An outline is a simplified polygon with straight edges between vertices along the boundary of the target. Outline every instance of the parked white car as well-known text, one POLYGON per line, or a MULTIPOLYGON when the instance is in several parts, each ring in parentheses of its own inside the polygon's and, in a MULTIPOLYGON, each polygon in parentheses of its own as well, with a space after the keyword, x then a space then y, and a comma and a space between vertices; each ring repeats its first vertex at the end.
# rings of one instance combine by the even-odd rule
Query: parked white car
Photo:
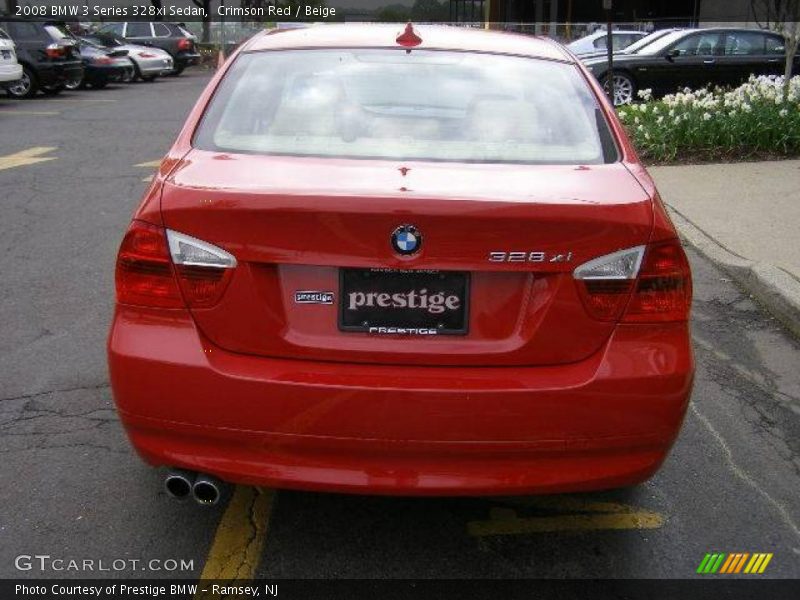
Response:
POLYGON ((16 57, 15 46, 10 37, 0 28, 0 87, 6 87, 14 82, 18 81, 22 78, 23 72, 22 66, 18 62, 16 57))
MULTIPOLYGON (((607 30, 599 30, 589 35, 574 41, 567 45, 568 49, 578 56, 595 53, 607 50, 607 30)), ((616 52, 624 49, 647 35, 647 33, 642 31, 612 30, 612 37, 613 51, 616 52)))

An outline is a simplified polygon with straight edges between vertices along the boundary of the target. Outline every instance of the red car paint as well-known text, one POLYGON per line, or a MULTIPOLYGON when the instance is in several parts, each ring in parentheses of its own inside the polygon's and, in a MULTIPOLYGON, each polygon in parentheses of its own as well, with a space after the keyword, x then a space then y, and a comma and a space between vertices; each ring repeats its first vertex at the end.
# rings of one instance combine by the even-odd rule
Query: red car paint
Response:
POLYGON ((194 149, 192 139, 212 96, 239 53, 301 48, 392 48, 403 29, 375 26, 325 26, 256 37, 227 62, 203 93, 134 216, 134 229, 172 230, 203 240, 232 254, 238 264, 208 289, 193 290, 191 267, 163 264, 168 299, 157 306, 125 301, 125 260, 136 261, 136 247, 123 243, 118 270, 118 302, 109 337, 109 363, 115 400, 132 444, 147 463, 210 473, 228 481, 299 489, 398 494, 500 494, 591 490, 635 484, 652 475, 663 461, 680 428, 690 395, 694 367, 688 327, 689 273, 673 227, 650 180, 598 85, 571 55, 553 42, 528 37, 437 27, 414 27, 422 49, 492 53, 574 63, 597 99, 619 148, 620 160, 606 164, 572 165, 491 164, 273 156, 194 149), (470 272, 468 335, 429 338, 344 332, 337 325, 339 269, 343 267, 470 272), (638 245, 647 246, 638 278, 600 307, 592 305, 591 282, 577 281, 574 270, 592 259, 638 245), (392 230, 411 222, 425 235, 420 252, 401 257, 388 243, 392 230), (569 262, 487 261, 496 250, 541 252, 550 257, 571 253, 569 262), (338 296, 335 304, 309 306, 293 302, 297 290, 331 290, 338 296), (663 282, 680 279, 678 294, 663 282))

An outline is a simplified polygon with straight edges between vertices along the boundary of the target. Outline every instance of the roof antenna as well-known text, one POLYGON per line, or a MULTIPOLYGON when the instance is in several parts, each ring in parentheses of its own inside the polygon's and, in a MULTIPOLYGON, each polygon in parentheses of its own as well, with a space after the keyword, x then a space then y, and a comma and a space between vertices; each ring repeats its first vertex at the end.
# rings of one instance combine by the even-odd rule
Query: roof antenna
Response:
POLYGON ((419 37, 414 30, 411 22, 409 21, 406 25, 404 32, 396 37, 396 43, 402 46, 408 48, 407 52, 410 52, 410 48, 417 46, 422 43, 422 38, 419 37))

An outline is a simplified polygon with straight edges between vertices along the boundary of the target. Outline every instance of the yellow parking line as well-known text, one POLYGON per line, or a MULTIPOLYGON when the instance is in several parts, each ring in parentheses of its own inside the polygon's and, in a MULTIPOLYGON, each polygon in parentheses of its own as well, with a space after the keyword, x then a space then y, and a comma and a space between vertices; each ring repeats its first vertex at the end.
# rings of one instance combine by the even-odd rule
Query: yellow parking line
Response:
POLYGON ((139 168, 158 168, 160 165, 162 161, 160 158, 159 160, 157 160, 146 162, 141 163, 134 165, 134 167, 139 168))
POLYGON ((61 113, 57 111, 37 111, 29 110, 7 109, 0 109, 0 115, 11 115, 34 116, 53 116, 61 113))
POLYGON ((56 147, 33 147, 19 152, 4 156, 0 156, 0 170, 2 170, 49 161, 57 159, 57 157, 43 157, 42 155, 56 150, 56 147))
POLYGON ((105 99, 83 98, 48 98, 44 101, 49 102, 76 103, 114 103, 118 101, 113 99, 105 99))
POLYGON ((525 505, 540 509, 553 510, 560 512, 574 511, 574 514, 560 514, 551 516, 519 517, 516 510, 504 507, 492 508, 489 520, 467 522, 467 532, 473 536, 519 535, 550 532, 596 530, 649 529, 661 528, 665 521, 663 515, 625 504, 610 502, 596 502, 580 498, 555 496, 530 498, 522 501, 525 505))
POLYGON ((260 559, 267 532, 275 493, 271 490, 246 486, 237 486, 220 522, 202 572, 195 600, 210 600, 218 597, 209 586, 204 586, 204 582, 224 580, 229 586, 250 581, 254 575, 260 559))
POLYGON ((524 496, 507 498, 503 499, 504 503, 517 504, 522 506, 540 509, 563 511, 588 512, 610 513, 631 512, 638 510, 634 507, 623 503, 603 501, 597 501, 582 497, 553 495, 551 496, 524 496))

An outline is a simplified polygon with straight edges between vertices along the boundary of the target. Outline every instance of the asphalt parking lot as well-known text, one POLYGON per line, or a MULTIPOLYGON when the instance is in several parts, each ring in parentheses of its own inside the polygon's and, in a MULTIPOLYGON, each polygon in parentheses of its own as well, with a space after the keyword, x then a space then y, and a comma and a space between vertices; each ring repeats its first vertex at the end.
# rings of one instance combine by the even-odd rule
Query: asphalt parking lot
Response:
POLYGON ((800 569, 800 345, 705 259, 690 252, 695 278, 693 333, 698 368, 693 398, 682 433, 661 472, 639 488, 603 493, 548 497, 435 499, 370 497, 236 488, 228 503, 209 509, 170 500, 162 490, 162 474, 143 465, 130 449, 113 409, 105 361, 105 338, 113 304, 115 255, 121 236, 158 160, 165 153, 209 75, 189 70, 183 77, 24 101, 0 100, 0 482, 0 577, 189 577, 346 578, 693 577, 706 552, 774 554, 763 577, 798 578, 800 569), (187 570, 154 572, 139 566, 103 572, 19 570, 17 556, 39 554, 63 559, 192 561, 187 570))

